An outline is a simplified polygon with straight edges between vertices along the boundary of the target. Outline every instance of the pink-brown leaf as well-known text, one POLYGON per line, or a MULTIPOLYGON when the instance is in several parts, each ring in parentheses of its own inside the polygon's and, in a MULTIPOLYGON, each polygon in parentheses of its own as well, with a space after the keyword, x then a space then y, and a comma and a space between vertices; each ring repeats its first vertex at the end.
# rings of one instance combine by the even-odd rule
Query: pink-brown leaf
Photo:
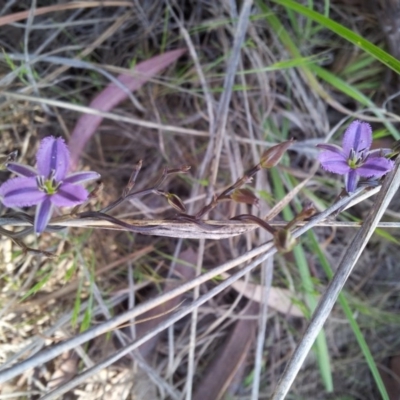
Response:
MULTIPOLYGON (((122 74, 116 78, 132 92, 138 89, 157 74, 178 59, 186 50, 184 49, 177 49, 151 58, 136 65, 134 71, 138 76, 122 74)), ((71 169, 75 170, 84 147, 104 119, 100 116, 85 114, 79 118, 71 135, 69 143, 69 147, 71 154, 71 169)), ((98 110, 108 112, 114 108, 128 97, 127 93, 113 83, 111 83, 90 102, 90 107, 98 110)))
MULTIPOLYGON (((228 388, 234 380, 241 367, 245 362, 252 344, 254 342, 257 326, 257 318, 249 319, 245 318, 238 321, 233 329, 231 327, 231 332, 218 353, 214 357, 210 364, 207 368, 202 379, 198 385, 193 396, 193 400, 220 400, 228 388)), ((245 317, 251 316, 254 317, 258 315, 259 310, 259 306, 256 302, 251 302, 244 313, 245 317)))

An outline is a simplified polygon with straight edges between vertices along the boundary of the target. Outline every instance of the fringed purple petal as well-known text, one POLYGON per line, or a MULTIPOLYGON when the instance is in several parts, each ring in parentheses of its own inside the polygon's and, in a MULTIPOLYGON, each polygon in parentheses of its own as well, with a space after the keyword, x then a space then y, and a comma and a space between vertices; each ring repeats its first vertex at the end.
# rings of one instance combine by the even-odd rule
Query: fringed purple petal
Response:
POLYGON ((340 147, 336 145, 330 144, 321 143, 321 144, 316 145, 316 147, 322 150, 325 150, 340 154, 345 158, 343 151, 340 147))
POLYGON ((38 206, 36 210, 35 218, 34 223, 34 231, 38 234, 44 231, 52 215, 53 207, 50 196, 46 196, 46 197, 38 206))
POLYGON ((357 172, 360 176, 368 178, 369 177, 373 177, 377 178, 381 177, 391 170, 392 170, 394 166, 394 162, 390 160, 383 157, 371 157, 373 158, 368 158, 366 162, 361 166, 357 168, 357 172))
POLYGON ((321 163, 322 167, 326 170, 330 172, 342 175, 347 173, 351 170, 346 160, 343 155, 335 152, 329 151, 325 151, 319 154, 318 158, 321 163))
POLYGON ((51 136, 45 138, 42 140, 36 157, 37 159, 37 166, 39 175, 43 175, 46 179, 50 178, 52 171, 56 171, 54 177, 57 182, 63 180, 68 172, 70 159, 69 151, 63 139, 51 136))
POLYGON ((6 207, 21 207, 30 206, 38 204, 46 198, 46 194, 38 189, 37 184, 35 178, 18 177, 16 178, 10 179, 3 183, 0 187, 0 195, 2 198, 1 200, 6 207))
POLYGON ((357 187, 357 185, 359 178, 357 172, 357 170, 353 170, 353 169, 346 175, 345 182, 346 192, 351 193, 355 191, 357 187))
POLYGON ((88 193, 86 189, 82 186, 69 183, 63 183, 57 191, 57 193, 51 196, 51 200, 56 206, 63 207, 70 207, 78 205, 84 202, 88 197, 88 193))
POLYGON ((70 175, 62 181, 65 183, 70 183, 72 184, 81 183, 92 180, 96 180, 100 179, 101 175, 96 172, 90 171, 86 171, 88 172, 78 172, 70 175))
POLYGON ((352 149, 357 153, 363 150, 369 150, 371 146, 372 142, 372 130, 369 124, 364 122, 358 121, 353 121, 349 126, 345 132, 343 139, 343 150, 346 157, 349 156, 352 149))
POLYGON ((34 168, 18 163, 14 162, 10 162, 6 164, 7 171, 8 170, 20 176, 27 177, 33 177, 37 176, 37 172, 34 168))

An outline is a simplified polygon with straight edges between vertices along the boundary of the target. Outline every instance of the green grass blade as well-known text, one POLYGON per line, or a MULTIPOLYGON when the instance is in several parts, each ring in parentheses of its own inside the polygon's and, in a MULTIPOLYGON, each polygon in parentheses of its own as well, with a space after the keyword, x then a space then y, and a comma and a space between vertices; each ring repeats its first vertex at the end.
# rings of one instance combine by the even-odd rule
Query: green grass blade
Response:
POLYGON ((91 290, 90 295, 88 301, 87 307, 85 310, 82 322, 80 328, 80 333, 86 331, 90 326, 92 320, 93 308, 93 293, 91 290))
POLYGON ((400 74, 400 61, 391 55, 372 43, 357 34, 351 30, 336 22, 331 19, 292 0, 271 0, 274 2, 295 11, 316 22, 329 29, 335 33, 371 55, 378 60, 399 74, 400 74))
POLYGON ((82 279, 80 279, 74 303, 74 305, 72 313, 71 324, 74 329, 77 325, 77 323, 80 311, 81 305, 81 296, 82 286, 83 284, 82 279))
POLYGON ((20 299, 20 302, 22 302, 32 295, 37 293, 48 281, 51 275, 53 270, 50 270, 50 272, 47 272, 40 281, 35 284, 32 288, 28 290, 24 296, 20 299))
POLYGON ((310 69, 319 77, 332 86, 348 96, 352 98, 361 104, 367 107, 376 107, 372 101, 366 96, 361 92, 346 82, 336 75, 315 64, 309 63, 310 69))
POLYGON ((309 63, 308 66, 317 76, 335 88, 348 96, 352 98, 361 104, 366 107, 370 107, 377 117, 382 118, 384 124, 395 140, 400 140, 400 135, 396 128, 391 123, 386 121, 384 115, 378 108, 370 99, 357 89, 347 83, 337 76, 324 69, 313 63, 309 63))
MULTIPOLYGON (((293 251, 293 252, 305 292, 306 301, 310 312, 314 311, 317 305, 317 299, 305 254, 302 246, 298 244, 293 251)), ((322 330, 316 339, 315 347, 318 363, 323 381, 327 392, 333 392, 333 382, 330 364, 330 359, 325 334, 322 330)), ((284 197, 285 193, 281 178, 278 171, 275 169, 270 170, 273 183, 275 196, 279 199, 284 197)), ((291 220, 294 216, 289 207, 285 207, 283 211, 283 215, 286 220, 291 220)))
MULTIPOLYGON (((344 294, 343 293, 339 295, 339 302, 347 318, 366 361, 373 377, 380 392, 382 399, 389 400, 389 397, 372 355, 363 335, 354 317, 350 307, 344 294)), ((333 278, 333 273, 330 265, 324 253, 321 249, 315 234, 313 231, 308 231, 308 237, 311 251, 318 256, 318 258, 325 272, 329 279, 333 278)))
MULTIPOLYGON (((268 23, 275 32, 277 36, 293 58, 300 60, 302 57, 301 53, 298 49, 298 47, 293 41, 289 33, 276 15, 270 10, 266 4, 259 0, 257 4, 263 12, 262 16, 266 19, 268 23)), ((308 66, 308 65, 303 62, 298 64, 299 69, 301 70, 311 89, 329 104, 338 108, 342 106, 334 100, 322 87, 308 66)))
MULTIPOLYGON (((285 47, 296 61, 297 67, 301 68, 307 79, 309 84, 321 97, 327 99, 327 95, 320 86, 314 75, 315 74, 326 82, 355 100, 361 104, 372 109, 376 115, 384 121, 385 117, 372 101, 361 92, 344 81, 340 78, 315 64, 308 58, 303 57, 289 34, 277 16, 262 2, 258 1, 257 3, 263 13, 263 17, 267 20, 285 47)), ((400 140, 400 135, 396 128, 389 122, 384 122, 387 129, 396 140, 400 140)), ((277 2, 285 0, 273 0, 277 2)))

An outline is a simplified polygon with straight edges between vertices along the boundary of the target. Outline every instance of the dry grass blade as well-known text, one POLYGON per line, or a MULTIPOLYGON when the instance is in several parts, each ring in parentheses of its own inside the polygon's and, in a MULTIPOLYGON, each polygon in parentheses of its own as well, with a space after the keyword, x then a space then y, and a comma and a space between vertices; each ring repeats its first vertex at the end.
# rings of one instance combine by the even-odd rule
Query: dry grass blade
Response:
MULTIPOLYGON (((61 394, 65 393, 83 382, 89 377, 101 370, 112 364, 124 356, 128 354, 153 337, 195 310, 205 303, 230 286, 234 282, 248 273, 263 261, 270 257, 276 253, 276 249, 270 246, 270 249, 258 259, 247 266, 196 300, 191 303, 191 305, 184 307, 164 322, 160 324, 152 331, 145 335, 96 365, 88 369, 73 379, 42 398, 42 400, 52 400, 61 394)), ((1 373, 0 375, 0 383, 1 381, 1 373)))
MULTIPOLYGON (((17 312, 27 311, 31 307, 35 307, 43 305, 55 300, 71 294, 76 291, 79 285, 79 280, 75 278, 67 284, 60 289, 56 291, 30 301, 26 302, 22 304, 19 303, 12 307, 12 311, 17 312)), ((128 262, 134 262, 138 260, 142 257, 150 253, 154 250, 154 246, 150 245, 145 247, 126 256, 118 260, 96 270, 96 276, 100 276, 106 273, 115 269, 115 268, 128 262)))
MULTIPOLYGON (((110 319, 70 339, 46 349, 22 362, 18 364, 0 372, 0 384, 7 381, 29 369, 38 365, 41 365, 63 353, 72 349, 98 336, 106 333, 116 328, 120 325, 169 300, 198 286, 233 268, 246 262, 255 257, 262 255, 243 269, 229 278, 193 303, 192 305, 177 313, 178 317, 174 316, 172 323, 170 318, 162 326, 148 334, 140 342, 138 346, 146 341, 170 325, 183 316, 191 312, 195 308, 207 301, 222 290, 231 285, 262 262, 272 255, 276 253, 276 250, 270 241, 249 251, 233 260, 227 262, 156 298, 136 306, 136 307, 110 319)), ((362 193, 363 189, 359 189, 349 197, 343 198, 328 209, 314 217, 303 227, 298 228, 293 234, 295 238, 300 236, 333 213, 345 206, 348 202, 362 193)), ((131 347, 127 352, 129 353, 132 349, 131 347)), ((114 362, 112 358, 110 363, 114 362)))
MULTIPOLYGON (((132 7, 131 2, 114 0, 112 1, 91 1, 73 2, 66 4, 59 4, 35 9, 33 15, 36 16, 47 14, 52 12, 69 10, 86 8, 103 7, 119 7, 123 6, 128 7, 132 7)), ((0 17, 0 26, 9 24, 26 19, 28 18, 30 11, 28 10, 0 17)))
POLYGON ((357 233, 340 263, 338 268, 333 278, 321 299, 305 332, 302 339, 296 348, 276 388, 273 396, 273 400, 280 400, 285 398, 294 380, 314 342, 330 313, 342 289, 362 252, 376 228, 378 223, 393 197, 397 192, 400 186, 400 157, 398 157, 394 168, 386 177, 384 181, 378 198, 373 207, 364 221, 361 228, 357 233))

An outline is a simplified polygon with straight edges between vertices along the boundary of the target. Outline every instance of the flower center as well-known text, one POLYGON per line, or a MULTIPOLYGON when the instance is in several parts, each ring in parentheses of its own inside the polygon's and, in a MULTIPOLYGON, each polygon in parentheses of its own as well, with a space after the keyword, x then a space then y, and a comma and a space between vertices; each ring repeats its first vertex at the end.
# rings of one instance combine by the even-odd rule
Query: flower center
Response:
POLYGON ((43 176, 37 176, 36 178, 38 189, 44 192, 49 195, 54 195, 58 190, 62 182, 57 182, 55 178, 55 172, 53 169, 52 171, 49 178, 47 179, 43 176))
POLYGON ((357 152, 353 149, 351 149, 347 162, 351 169, 356 169, 358 168, 364 164, 368 157, 368 153, 364 150, 357 152))

